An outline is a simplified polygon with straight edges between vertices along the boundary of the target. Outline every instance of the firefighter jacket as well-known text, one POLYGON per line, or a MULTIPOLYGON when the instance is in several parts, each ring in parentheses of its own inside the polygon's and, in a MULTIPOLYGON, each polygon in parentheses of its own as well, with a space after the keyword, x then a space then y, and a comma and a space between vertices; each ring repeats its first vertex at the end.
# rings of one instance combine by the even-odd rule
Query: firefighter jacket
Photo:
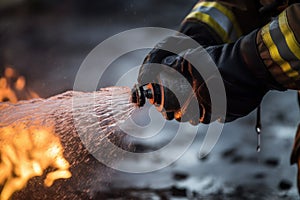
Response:
MULTIPOLYGON (((278 6, 276 10, 279 14, 274 16, 274 12, 270 15, 258 12, 262 7, 259 1, 251 0, 238 1, 238 2, 228 0, 218 1, 206 1, 200 0, 185 18, 182 24, 180 31, 187 35, 192 36, 195 34, 201 34, 200 39, 200 43, 207 46, 233 43, 242 38, 241 44, 236 48, 240 48, 236 52, 240 55, 231 55, 231 59, 237 59, 242 56, 250 70, 253 74, 267 84, 270 89, 284 90, 289 89, 300 90, 300 4, 286 5, 286 9, 281 8, 285 5, 278 6)), ((224 47, 218 56, 226 53, 224 47)))
MULTIPOLYGON (((196 32, 201 37, 197 41, 204 45, 210 46, 217 45, 217 47, 211 47, 219 50, 210 52, 218 64, 222 65, 221 61, 230 64, 244 64, 251 71, 252 75, 248 75, 244 73, 239 73, 241 77, 237 78, 252 82, 247 77, 256 77, 266 85, 268 89, 284 90, 289 89, 298 90, 298 100, 300 106, 300 7, 300 3, 295 3, 298 1, 274 1, 274 7, 264 7, 259 3, 263 1, 247 0, 238 1, 230 0, 208 1, 200 0, 185 18, 182 23, 180 31, 192 37, 196 32), (285 2, 285 4, 275 4, 279 2, 285 2), (228 46, 234 46, 229 49, 228 46), (261 11, 266 10, 266 13, 261 11)), ((298 191, 300 191, 300 161, 299 157, 300 145, 300 124, 299 124, 291 157, 291 164, 298 163, 298 191)))
MULTIPOLYGON (((159 50, 162 47, 173 43, 178 44, 184 44, 186 39, 182 37, 172 37, 158 44, 149 54, 143 63, 161 63, 169 66, 181 73, 190 82, 196 95, 201 110, 199 119, 192 124, 203 123, 209 123, 217 119, 221 121, 229 122, 246 115, 258 107, 264 95, 270 90, 278 90, 283 91, 289 89, 294 89, 299 90, 300 86, 299 82, 300 78, 300 47, 299 43, 300 39, 300 17, 296 14, 300 12, 300 4, 287 5, 273 4, 276 6, 268 6, 264 9, 258 0, 239 0, 241 1, 230 0, 208 1, 200 0, 188 14, 183 21, 179 31, 190 36, 202 45, 216 65, 223 79, 227 97, 227 107, 225 119, 221 116, 212 117, 210 96, 200 74, 183 58, 196 57, 200 52, 196 49, 184 50, 182 56, 177 57, 166 52, 159 50), (173 62, 165 62, 168 56, 173 57, 173 62), (265 12, 260 12, 260 10, 266 10, 265 12)), ((140 84, 147 79, 151 73, 151 69, 144 64, 140 69, 138 81, 140 84)), ((182 118, 184 111, 182 108, 176 108, 165 110, 167 112, 179 113, 176 117, 182 118)), ((189 101, 183 104, 188 105, 189 101)), ((167 100, 171 98, 164 98, 167 100)))

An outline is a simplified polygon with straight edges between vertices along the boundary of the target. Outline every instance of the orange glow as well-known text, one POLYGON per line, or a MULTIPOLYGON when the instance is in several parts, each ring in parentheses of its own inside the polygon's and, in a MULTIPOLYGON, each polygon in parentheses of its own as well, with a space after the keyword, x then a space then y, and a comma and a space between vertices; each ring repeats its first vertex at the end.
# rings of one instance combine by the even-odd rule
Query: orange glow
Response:
POLYGON ((25 100, 39 97, 38 95, 27 87, 26 86, 26 80, 24 76, 19 75, 19 73, 11 67, 6 67, 4 71, 4 76, 0 78, 0 102, 3 102, 8 101, 12 103, 17 103, 18 100, 25 100))
POLYGON ((43 175, 43 171, 50 167, 56 168, 55 170, 48 173, 44 181, 45 186, 50 187, 54 181, 61 178, 66 179, 71 177, 71 173, 69 170, 70 165, 63 155, 63 149, 59 137, 56 136, 53 127, 26 126, 22 124, 14 124, 0 128, 0 155, 1 159, 0 168, 0 184, 4 185, 3 189, 0 195, 1 200, 8 200, 14 192, 20 190, 25 187, 30 178, 43 175))
POLYGON ((9 67, 6 67, 4 73, 5 77, 10 78, 14 78, 12 77, 16 76, 16 72, 13 68, 9 67))
POLYGON ((18 99, 17 98, 15 93, 9 86, 7 82, 7 79, 5 78, 0 78, 0 102, 10 101, 12 103, 16 103, 18 99))
POLYGON ((180 119, 182 115, 182 112, 180 111, 178 111, 174 113, 174 118, 176 119, 180 119))
MULTIPOLYGON (((70 165, 63 155, 63 148, 60 141, 60 138, 55 135, 54 127, 41 125, 33 125, 29 126, 21 122, 2 127, 0 125, 0 185, 4 185, 0 195, 0 200, 7 200, 11 197, 13 193, 24 188, 29 180, 33 177, 43 175, 45 169, 51 167, 56 170, 48 173, 44 181, 45 186, 50 187, 55 180, 63 178, 66 179, 71 177, 71 174, 69 170, 70 165)), ((0 102, 8 101, 12 103, 16 103, 20 100, 30 99, 39 97, 38 95, 27 87, 25 77, 20 75, 17 71, 10 67, 6 67, 4 71, 4 76, 0 78, 0 102)))
POLYGON ((19 78, 18 76, 18 80, 17 78, 15 85, 15 88, 20 91, 24 89, 26 83, 25 78, 26 77, 21 76, 19 78))

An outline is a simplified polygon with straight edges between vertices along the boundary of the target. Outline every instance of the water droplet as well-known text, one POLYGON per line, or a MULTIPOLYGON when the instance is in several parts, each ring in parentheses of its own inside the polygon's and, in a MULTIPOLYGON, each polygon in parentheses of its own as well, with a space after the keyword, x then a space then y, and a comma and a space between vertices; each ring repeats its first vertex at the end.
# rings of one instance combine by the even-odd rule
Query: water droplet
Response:
POLYGON ((261 133, 261 127, 259 126, 257 126, 256 129, 257 134, 261 133))
POLYGON ((257 146, 256 151, 259 152, 261 151, 261 106, 258 106, 257 111, 257 120, 255 128, 257 135, 257 146))
POLYGON ((259 147, 258 145, 256 151, 258 152, 262 151, 261 150, 260 144, 259 147))

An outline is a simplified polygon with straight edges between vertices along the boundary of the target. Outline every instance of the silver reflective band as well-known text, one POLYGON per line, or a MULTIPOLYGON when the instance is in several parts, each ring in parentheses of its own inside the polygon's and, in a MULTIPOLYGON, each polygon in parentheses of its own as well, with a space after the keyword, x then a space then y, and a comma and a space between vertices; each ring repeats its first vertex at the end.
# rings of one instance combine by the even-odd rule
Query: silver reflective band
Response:
POLYGON ((191 12, 185 19, 193 19, 193 18, 203 22, 207 24, 217 32, 224 42, 233 42, 237 40, 242 34, 240 29, 236 21, 234 14, 228 9, 222 5, 216 2, 201 2, 197 4, 196 5, 191 12))

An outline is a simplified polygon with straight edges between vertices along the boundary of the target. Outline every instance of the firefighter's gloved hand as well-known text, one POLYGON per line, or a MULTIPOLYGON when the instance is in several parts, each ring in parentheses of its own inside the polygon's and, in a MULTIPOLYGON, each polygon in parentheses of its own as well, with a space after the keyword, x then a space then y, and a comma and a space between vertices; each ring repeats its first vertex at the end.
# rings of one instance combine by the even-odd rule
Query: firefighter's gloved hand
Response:
POLYGON ((200 45, 194 41, 197 41, 197 35, 193 36, 194 37, 174 36, 168 37, 157 44, 156 45, 145 58, 139 72, 138 81, 139 84, 145 84, 149 83, 153 81, 157 81, 159 73, 161 66, 155 65, 157 64, 161 64, 163 63, 171 67, 170 64, 171 60, 165 59, 170 56, 175 56, 175 57, 180 53, 188 49, 195 48, 199 46, 200 45))
MULTIPOLYGON (((210 123, 211 121, 220 120, 224 122, 228 122, 247 115, 259 105, 263 97, 269 89, 264 82, 254 76, 252 72, 248 69, 253 66, 247 66, 247 55, 241 55, 241 48, 252 48, 253 51, 257 51, 255 42, 256 32, 253 32, 246 37, 241 39, 234 43, 207 47, 200 47, 190 48, 191 44, 187 45, 190 39, 186 37, 173 36, 158 44, 150 53, 146 58, 144 63, 139 72, 138 82, 141 84, 154 81, 159 82, 161 78, 160 73, 165 70, 155 70, 159 65, 153 67, 149 67, 149 63, 158 63, 166 65, 180 73, 190 84, 196 96, 198 102, 199 114, 196 118, 190 113, 185 111, 189 111, 190 98, 186 98, 186 102, 180 105, 184 107, 161 110, 167 113, 174 113, 174 117, 179 120, 189 121, 193 124, 202 123, 210 123), (210 94, 207 87, 222 78, 226 90, 227 106, 226 116, 212 115, 212 107, 211 103, 210 94), (176 54, 163 50, 171 46, 177 47, 176 51, 181 53, 176 54), (206 70, 210 73, 206 73, 205 80, 203 80, 201 73, 206 70), (211 67, 211 63, 215 64, 214 70, 211 67), (193 60, 193 65, 188 61, 193 60)), ((166 95, 164 99, 166 102, 175 100, 166 95)), ((218 91, 211 91, 217 93, 218 96, 218 91)), ((166 82, 164 79, 162 82, 166 82)))
MULTIPOLYGON (((148 83, 161 83, 164 87, 163 98, 163 105, 159 106, 158 104, 159 109, 158 109, 167 120, 175 119, 179 121, 188 121, 192 124, 199 124, 199 113, 200 111, 197 104, 197 109, 198 115, 193 117, 191 116, 182 118, 183 105, 188 105, 187 97, 193 95, 194 91, 190 84, 192 84, 192 78, 184 75, 182 70, 180 70, 180 66, 183 61, 184 63, 183 55, 185 51, 192 47, 196 48, 200 45, 190 38, 181 36, 173 36, 167 38, 161 42, 156 45, 146 57, 141 68, 139 72, 138 81, 139 85, 144 85, 148 83), (179 94, 176 92, 173 93, 169 91, 180 89, 179 94), (178 96, 183 96, 183 98, 180 98, 181 102, 177 101, 178 96), (177 74, 173 72, 177 70, 177 74), (177 52, 177 54, 172 52, 177 52), (168 49, 169 51, 165 50, 168 49)), ((197 34, 192 38, 197 40, 197 34)))
MULTIPOLYGON (((183 122, 189 121, 190 124, 196 125, 200 122, 199 118, 202 114, 204 112, 202 104, 200 104, 196 93, 198 87, 192 83, 195 82, 187 70, 189 68, 182 67, 190 64, 184 59, 187 50, 182 52, 178 55, 171 55, 164 58, 161 62, 163 66, 167 66, 170 68, 166 68, 157 76, 160 80, 157 81, 164 87, 161 87, 164 92, 163 101, 163 107, 162 111, 163 115, 166 119, 170 120, 174 118, 178 121, 183 122)), ((203 79, 200 76, 198 80, 199 81, 203 79)))

